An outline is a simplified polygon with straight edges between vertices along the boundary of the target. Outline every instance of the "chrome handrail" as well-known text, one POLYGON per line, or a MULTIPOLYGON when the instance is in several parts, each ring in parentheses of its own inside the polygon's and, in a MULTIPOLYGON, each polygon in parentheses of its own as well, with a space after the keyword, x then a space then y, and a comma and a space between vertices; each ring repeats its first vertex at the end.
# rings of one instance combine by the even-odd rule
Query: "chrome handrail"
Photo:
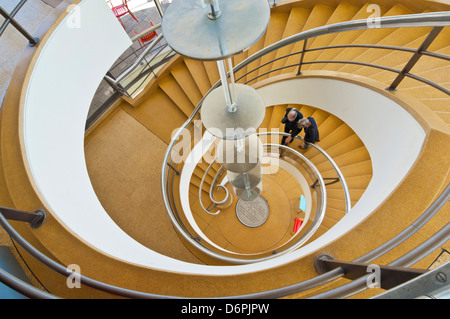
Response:
MULTIPOLYGON (((447 187, 422 215, 417 218, 410 226, 387 242, 363 256, 354 260, 369 262, 385 254, 400 244, 421 229, 448 201, 450 197, 450 184, 447 187)), ((256 293, 241 295, 218 297, 216 299, 230 298, 237 299, 260 298, 271 299, 283 297, 311 289, 327 283, 344 276, 344 270, 341 266, 335 269, 305 281, 300 282, 292 285, 256 293)), ((0 224, 12 238, 20 244, 28 253, 48 267, 66 276, 71 275, 64 267, 45 256, 23 238, 8 222, 0 212, 0 224)), ((159 295, 135 291, 126 289, 96 281, 83 275, 78 274, 81 281, 93 288, 130 298, 184 298, 179 296, 159 295)), ((6 274, 4 279, 1 275, 2 282, 7 281, 9 286, 30 297, 37 298, 58 298, 56 296, 42 292, 31 286, 10 275, 6 274)), ((422 256, 424 255, 424 251, 428 250, 428 253, 435 250, 437 240, 441 241, 443 233, 447 238, 443 241, 448 241, 448 224, 436 234, 428 241, 399 258, 396 262, 404 259, 404 256, 412 256, 416 250, 420 250, 422 256)), ((359 284, 362 280, 358 280, 355 284, 345 290, 349 291, 360 290, 359 284)), ((408 261, 411 264, 415 262, 408 261)))
MULTIPOLYGON (((351 21, 329 25, 305 31, 281 40, 257 52, 246 59, 233 68, 234 74, 238 71, 252 62, 271 52, 279 49, 285 46, 314 37, 322 35, 348 31, 362 30, 370 28, 366 19, 351 21)), ((402 16, 384 17, 380 18, 379 28, 415 27, 434 26, 450 26, 450 12, 435 12, 431 13, 426 13, 402 16)), ((211 91, 219 86, 221 82, 220 79, 207 93, 198 104, 189 118, 172 138, 172 140, 168 147, 164 161, 165 164, 176 140, 180 135, 182 130, 189 124, 199 111, 205 98, 211 91)), ((177 230, 181 230, 181 227, 175 221, 168 204, 167 194, 164 186, 165 184, 164 176, 166 175, 166 165, 162 166, 162 181, 163 189, 162 194, 164 203, 166 207, 168 214, 177 230)), ((188 236, 184 235, 187 241, 191 243, 195 246, 199 247, 198 243, 188 236)))
POLYGON ((155 31, 161 28, 161 23, 158 24, 153 26, 137 34, 132 38, 131 39, 132 42, 134 42, 154 31, 155 31))
MULTIPOLYGON (((244 60, 232 69, 235 73, 252 62, 273 51, 277 50, 285 46, 315 37, 328 34, 350 31, 370 29, 367 19, 362 19, 360 20, 350 21, 323 26, 302 32, 283 39, 262 49, 244 60)), ((450 26, 450 12, 432 12, 430 13, 426 13, 406 15, 385 17, 379 18, 379 24, 378 28, 425 27, 441 27, 450 26)))
MULTIPOLYGON (((394 248, 420 229, 430 218, 436 214, 439 210, 449 199, 449 185, 446 189, 422 215, 406 229, 391 240, 385 243, 380 247, 359 258, 358 260, 373 260, 394 248)), ((254 293, 246 295, 229 296, 225 298, 276 298, 294 294, 320 285, 326 283, 343 276, 343 268, 338 268, 331 271, 308 280, 288 286, 258 293, 254 293)), ((64 275, 69 275, 66 268, 52 261, 38 251, 31 245, 17 232, 14 230, 0 212, 0 223, 7 232, 27 251, 34 257, 50 268, 64 275)), ((138 292, 108 285, 100 282, 92 281, 88 278, 87 282, 83 281, 86 277, 79 275, 84 283, 100 290, 119 295, 134 298, 178 298, 175 296, 164 296, 138 292)), ((203 98, 189 118, 182 126, 187 127, 198 112, 202 104, 203 98)), ((169 144, 169 150, 173 149, 174 144, 180 135, 179 135, 169 144)), ((241 68, 252 62, 245 59, 239 66, 241 68)), ((163 187, 164 201, 167 209, 167 195, 163 187)), ((219 86, 220 82, 217 82, 208 93, 213 89, 219 86)), ((165 157, 165 164, 170 154, 170 150, 165 157)), ((385 23, 389 19, 396 17, 382 18, 385 23)), ((163 165, 163 173, 167 171, 166 165, 163 165)), ((444 18, 448 19, 450 15, 446 14, 444 18)), ((162 180, 164 185, 164 174, 162 174, 162 180)), ((257 59, 253 54, 252 61, 257 59)), ((427 249, 430 253, 434 249, 434 245, 431 250, 427 249)), ((445 21, 445 26, 448 26, 448 21, 445 21)), ((448 234, 448 229, 443 230, 448 234)), ((436 26, 434 24, 426 26, 436 26)), ((343 31, 352 31, 350 29, 343 31)), ((433 18, 438 20, 438 17, 433 18)), ((439 20, 435 21, 441 23, 439 20)))
POLYGON ((153 41, 152 41, 150 45, 148 45, 138 58, 137 58, 133 64, 122 73, 115 79, 114 79, 108 75, 105 75, 105 78, 109 81, 115 84, 119 83, 130 74, 135 71, 145 57, 159 42, 163 37, 163 35, 161 34, 153 41))
MULTIPOLYGON (((319 212, 316 212, 316 216, 313 222, 305 233, 299 238, 291 246, 276 254, 264 257, 249 259, 236 258, 223 255, 211 250, 200 243, 189 234, 183 231, 182 226, 177 221, 173 214, 168 214, 174 226, 184 238, 204 253, 211 257, 231 263, 240 264, 245 264, 259 262, 275 258, 295 250, 304 244, 317 230, 324 218, 326 210, 326 193, 325 184, 319 172, 312 162, 302 154, 295 150, 286 146, 277 144, 263 144, 263 147, 280 148, 292 153, 298 158, 302 159, 314 173, 315 177, 319 182, 319 190, 322 194, 319 212)), ((169 202, 165 201, 166 208, 169 207, 169 202)), ((167 169, 165 165, 163 167, 163 173, 167 169)), ((165 183, 162 188, 165 194, 165 183)), ((247 254, 246 257, 253 255, 254 254, 247 254)), ((162 182, 164 183, 164 178, 162 182)))
POLYGON ((213 198, 213 188, 216 183, 218 178, 222 175, 222 173, 224 170, 223 166, 221 166, 215 175, 212 182, 209 194, 210 198, 210 200, 216 204, 217 205, 224 205, 229 199, 229 192, 227 188, 219 184, 219 185, 216 186, 218 187, 226 192, 226 195, 224 200, 220 201, 215 201, 213 198))
MULTIPOLYGON (((211 213, 209 210, 204 207, 202 199, 203 186, 205 178, 207 175, 212 166, 216 161, 216 157, 208 167, 206 171, 205 171, 201 180, 200 186, 199 189, 199 202, 202 209, 207 213, 214 216, 219 214, 220 210, 216 211, 215 213, 211 213)), ((225 204, 229 199, 229 193, 227 188, 221 185, 218 185, 218 187, 224 190, 225 190, 226 194, 225 199, 221 201, 215 201, 213 198, 212 193, 214 186, 217 174, 216 172, 213 183, 210 186, 209 195, 210 199, 214 205, 215 208, 215 206, 225 204)))

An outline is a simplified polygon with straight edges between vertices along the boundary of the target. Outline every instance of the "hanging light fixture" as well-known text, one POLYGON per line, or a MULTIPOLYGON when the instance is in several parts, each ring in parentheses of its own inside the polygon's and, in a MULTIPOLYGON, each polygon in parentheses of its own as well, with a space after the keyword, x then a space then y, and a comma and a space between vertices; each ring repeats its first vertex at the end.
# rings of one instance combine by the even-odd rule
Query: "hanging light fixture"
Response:
POLYGON ((219 160, 227 170, 227 175, 238 197, 243 200, 252 200, 260 195, 262 187, 262 170, 261 165, 262 145, 255 133, 263 121, 265 114, 265 104, 258 92, 250 86, 235 83, 231 57, 248 49, 259 40, 266 30, 270 17, 270 10, 267 0, 227 0, 223 1, 215 0, 173 0, 166 10, 162 20, 162 31, 167 42, 172 49, 181 55, 192 59, 204 61, 217 61, 218 68, 222 85, 209 93, 204 99, 201 110, 201 118, 206 130, 216 137, 222 139, 218 149, 219 160))

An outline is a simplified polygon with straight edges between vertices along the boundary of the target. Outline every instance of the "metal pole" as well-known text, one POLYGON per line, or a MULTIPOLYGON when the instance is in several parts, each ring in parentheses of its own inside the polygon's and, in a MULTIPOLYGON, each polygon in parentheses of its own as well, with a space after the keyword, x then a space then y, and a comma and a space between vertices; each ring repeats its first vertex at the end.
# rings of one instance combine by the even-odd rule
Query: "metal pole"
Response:
POLYGON ((307 45, 307 40, 309 39, 305 39, 303 44, 303 48, 300 60, 298 69, 297 76, 302 74, 301 69, 301 68, 303 64, 304 57, 307 45))
POLYGON ((162 19, 163 15, 163 11, 160 3, 159 0, 154 0, 155 5, 162 19))
POLYGON ((16 21, 0 6, 0 14, 10 23, 24 36, 29 40, 29 46, 34 46, 39 43, 39 38, 36 38, 32 36, 16 21))
MULTIPOLYGON (((12 19, 14 17, 21 8, 26 2, 28 0, 24 0, 20 1, 9 15, 12 19)), ((0 28, 0 36, 1 36, 8 25, 10 21, 10 19, 6 19, 3 23, 1 27, 0 28)))
POLYGON ((411 58, 404 68, 397 77, 394 81, 387 89, 391 91, 395 90, 402 81, 406 75, 415 65, 421 57, 423 51, 426 51, 431 44, 439 34, 442 31, 443 27, 434 27, 427 37, 411 58))
POLYGON ((0 207, 0 214, 4 214, 2 215, 7 219, 25 222, 29 223, 31 227, 35 228, 39 228, 42 225, 46 218, 46 216, 45 212, 41 210, 37 210, 37 211, 33 213, 4 207, 0 207))
MULTIPOLYGON (((427 272, 427 269, 418 269, 403 267, 397 267, 381 265, 375 265, 379 268, 381 281, 380 284, 382 289, 390 289, 415 278, 427 272)), ((327 272, 340 267, 344 270, 344 278, 355 280, 369 273, 369 266, 374 266, 366 263, 346 262, 335 260, 331 260, 327 258, 320 258, 317 262, 320 262, 327 272)))
POLYGON ((10 274, 4 270, 0 268, 0 282, 4 283, 5 285, 27 297, 31 299, 59 299, 59 297, 53 295, 43 291, 35 287, 30 285, 10 274))

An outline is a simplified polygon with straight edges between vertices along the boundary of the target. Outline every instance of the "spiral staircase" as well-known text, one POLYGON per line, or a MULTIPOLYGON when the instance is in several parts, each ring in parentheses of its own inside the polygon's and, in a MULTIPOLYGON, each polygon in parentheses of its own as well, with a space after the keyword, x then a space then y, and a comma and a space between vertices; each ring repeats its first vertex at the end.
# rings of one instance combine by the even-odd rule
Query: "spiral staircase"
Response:
MULTIPOLYGON (((270 217, 263 226, 252 229, 239 222, 234 212, 238 199, 232 195, 225 204, 216 205, 213 199, 223 199, 226 187, 217 188, 224 177, 219 163, 209 165, 214 154, 208 143, 196 161, 176 161, 171 151, 182 158, 204 141, 205 130, 194 122, 200 119, 199 106, 211 88, 220 84, 220 77, 215 62, 197 61, 176 55, 160 69, 140 93, 134 96, 123 96, 84 133, 84 151, 87 170, 97 198, 113 222, 129 237, 145 249, 166 257, 167 267, 147 265, 145 261, 128 260, 103 251, 68 226, 40 192, 25 158, 22 128, 27 123, 23 118, 24 93, 41 48, 27 48, 6 94, 1 115, 2 206, 30 212, 40 209, 46 212, 46 219, 38 229, 23 222, 9 221, 16 232, 45 256, 61 265, 56 272, 38 262, 34 254, 18 245, 14 246, 39 282, 36 286, 56 296, 67 298, 238 297, 329 298, 370 298, 387 293, 390 289, 368 288, 358 280, 348 279, 342 266, 320 271, 320 255, 337 261, 396 266, 406 269, 428 269, 442 252, 449 250, 448 168, 449 112, 448 108, 450 37, 448 26, 441 29, 431 25, 412 28, 363 28, 346 32, 319 33, 328 26, 338 27, 341 22, 367 20, 376 9, 383 18, 444 11, 449 11, 449 5, 438 1, 427 1, 285 0, 271 7, 270 21, 266 32, 254 46, 233 58, 236 81, 253 86, 267 99, 266 113, 259 132, 283 131, 281 120, 287 107, 296 107, 305 117, 312 116, 318 122, 320 142, 306 150, 300 150, 301 138, 290 145, 297 157, 306 157, 324 179, 332 179, 333 183, 319 183, 326 196, 323 219, 298 250, 290 251, 289 243, 301 237, 314 222, 313 217, 320 213, 312 211, 309 219, 298 207, 300 193, 309 198, 311 207, 319 203, 318 188, 304 187, 292 172, 307 173, 292 157, 275 157, 284 163, 275 173, 265 175, 263 196, 269 201, 270 217), (320 85, 325 96, 336 81, 347 87, 368 90, 400 105, 424 133, 415 158, 406 160, 410 165, 404 175, 380 201, 364 206, 376 180, 380 158, 387 162, 396 161, 392 153, 374 155, 371 147, 355 123, 312 99, 303 99, 291 92, 299 83, 310 89, 320 85), (63 269, 72 264, 77 264, 86 278, 80 289, 68 289, 63 269), (304 219, 303 232, 292 232, 296 216, 304 219), (421 58, 407 70, 419 47, 421 58), (284 39, 287 44, 260 54, 261 50, 274 47, 284 39), (248 256, 264 258, 262 262, 248 262, 248 256), (393 241, 398 244, 387 249, 377 250, 393 241), (289 39, 310 32, 313 37, 289 39), (355 216, 365 209, 347 209, 360 206, 372 208, 355 216), (183 128, 189 137, 181 136, 178 128, 183 128), (392 87, 397 77, 401 77, 400 85, 392 87), (280 92, 281 97, 273 97, 274 92, 280 92), (428 210, 436 204, 441 209, 428 210), (346 190, 351 200, 346 203, 346 190), (212 152, 208 162, 206 151, 212 152), (423 247, 429 249, 420 256, 423 247)), ((42 47, 67 13, 63 3, 59 13, 45 28, 42 47)), ((374 130, 389 131, 380 121, 374 130)), ((282 135, 275 135, 276 144, 282 135)), ((13 235, 14 242, 23 243, 13 235)))

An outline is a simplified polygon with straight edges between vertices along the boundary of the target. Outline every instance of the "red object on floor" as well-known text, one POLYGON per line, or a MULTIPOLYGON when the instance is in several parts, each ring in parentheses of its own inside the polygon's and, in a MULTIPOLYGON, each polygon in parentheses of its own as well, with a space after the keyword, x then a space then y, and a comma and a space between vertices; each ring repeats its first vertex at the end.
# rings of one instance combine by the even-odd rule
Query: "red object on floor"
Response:
POLYGON ((112 10, 115 16, 118 18, 124 29, 126 29, 121 19, 121 17, 127 14, 129 14, 137 21, 139 20, 136 18, 128 7, 127 0, 122 0, 122 4, 115 6, 110 2, 109 1, 112 10))
POLYGON ((304 221, 300 220, 297 216, 294 223, 294 227, 293 232, 296 233, 299 229, 303 222, 304 221))
MULTIPOLYGON (((144 47, 146 41, 147 42, 153 40, 157 35, 156 31, 153 31, 148 34, 139 39, 138 38, 139 43, 142 48, 144 47)), ((154 26, 154 24, 151 20, 150 22, 151 26, 154 26)), ((134 35, 137 35, 134 31, 133 29, 132 31, 134 35)), ((140 33, 142 33, 149 29, 145 29, 145 30, 140 33)))

